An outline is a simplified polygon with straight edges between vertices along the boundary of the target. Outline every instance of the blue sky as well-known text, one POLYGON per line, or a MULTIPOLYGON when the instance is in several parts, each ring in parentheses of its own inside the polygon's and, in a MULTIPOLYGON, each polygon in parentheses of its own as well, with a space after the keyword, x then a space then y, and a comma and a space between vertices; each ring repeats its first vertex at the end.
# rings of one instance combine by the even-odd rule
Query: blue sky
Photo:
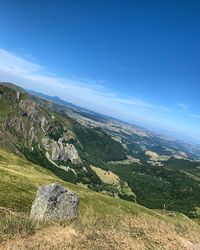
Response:
POLYGON ((12 81, 24 87, 29 88, 52 95, 57 95, 66 100, 90 109, 128 121, 142 124, 147 127, 156 127, 181 133, 200 140, 200 98, 200 2, 192 0, 165 0, 161 1, 107 0, 60 0, 54 1, 40 0, 0 0, 0 81, 12 81))

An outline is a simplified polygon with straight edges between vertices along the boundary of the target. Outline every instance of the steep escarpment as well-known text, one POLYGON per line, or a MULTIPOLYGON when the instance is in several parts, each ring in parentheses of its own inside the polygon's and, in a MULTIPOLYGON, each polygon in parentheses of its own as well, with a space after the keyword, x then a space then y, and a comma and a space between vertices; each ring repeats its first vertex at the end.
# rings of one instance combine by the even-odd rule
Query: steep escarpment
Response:
POLYGON ((9 149, 18 153, 26 151, 32 151, 35 149, 42 151, 45 156, 47 152, 50 159, 56 162, 61 161, 65 163, 69 162, 73 164, 81 164, 82 162, 80 155, 88 161, 94 161, 93 159, 100 161, 121 160, 126 158, 126 153, 122 145, 114 140, 100 129, 89 129, 80 124, 76 121, 61 112, 58 112, 51 107, 49 102, 35 97, 36 103, 33 98, 22 89, 11 84, 3 83, 0 86, 1 99, 0 97, 0 132, 1 140, 0 144, 9 149))
POLYGON ((5 84, 0 85, 1 98, 0 102, 1 106, 1 122, 0 126, 1 136, 1 144, 8 148, 17 152, 32 151, 36 148, 44 153, 49 152, 51 156, 51 160, 56 161, 61 160, 65 163, 69 161, 74 164, 79 164, 82 162, 74 145, 67 142, 72 138, 69 136, 70 132, 54 116, 44 109, 43 109, 33 102, 25 92, 18 89, 13 88, 9 85, 5 84))

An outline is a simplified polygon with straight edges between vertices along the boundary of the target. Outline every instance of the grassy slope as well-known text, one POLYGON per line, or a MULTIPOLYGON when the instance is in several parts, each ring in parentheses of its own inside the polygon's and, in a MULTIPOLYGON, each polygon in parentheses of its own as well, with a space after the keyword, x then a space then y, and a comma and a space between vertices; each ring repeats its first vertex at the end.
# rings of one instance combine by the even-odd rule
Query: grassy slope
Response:
POLYGON ((49 171, 28 161, 18 157, 14 154, 8 153, 0 149, 0 191, 1 189, 0 202, 1 206, 8 207, 17 211, 28 212, 35 197, 36 191, 39 186, 44 184, 57 182, 61 184, 80 195, 81 200, 80 209, 83 213, 90 205, 98 213, 116 213, 116 215, 119 211, 122 213, 128 211, 134 214, 140 212, 144 212, 151 215, 153 214, 159 216, 156 213, 139 205, 117 199, 114 199, 109 197, 75 185, 63 181, 49 171))
POLYGON ((110 184, 119 184, 119 177, 115 174, 111 172, 108 173, 108 171, 106 171, 100 168, 93 166, 90 167, 93 169, 103 182, 110 184))
POLYGON ((179 249, 181 243, 183 245, 188 244, 188 239, 194 242, 200 241, 199 237, 200 233, 198 226, 185 216, 178 216, 171 218, 136 204, 96 193, 61 180, 49 171, 7 152, 0 150, 0 188, 1 192, 0 197, 0 239, 4 242, 0 245, 0 249, 33 249, 115 249, 179 249), (38 186, 44 184, 54 182, 60 183, 80 195, 81 200, 79 210, 79 215, 77 220, 70 223, 58 224, 32 225, 32 222, 28 220, 28 214, 38 186))

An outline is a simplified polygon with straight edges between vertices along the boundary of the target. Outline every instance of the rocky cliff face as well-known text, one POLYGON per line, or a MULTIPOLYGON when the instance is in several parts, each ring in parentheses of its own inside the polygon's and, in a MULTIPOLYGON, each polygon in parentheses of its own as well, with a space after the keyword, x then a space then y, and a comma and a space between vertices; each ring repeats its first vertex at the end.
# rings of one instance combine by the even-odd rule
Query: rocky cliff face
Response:
POLYGON ((45 150, 49 153, 51 160, 56 161, 62 161, 66 162, 69 161, 74 164, 78 164, 82 163, 77 150, 73 144, 64 143, 62 138, 58 138, 60 139, 57 141, 51 139, 47 137, 43 139, 43 143, 45 150))
POLYGON ((34 147, 43 152, 45 156, 47 152, 50 157, 50 160, 55 161, 57 165, 59 161, 63 163, 71 162, 73 164, 80 164, 82 163, 77 150, 73 144, 67 142, 72 139, 75 140, 75 136, 72 131, 66 128, 62 122, 56 118, 52 113, 40 107, 34 102, 29 97, 26 93, 18 91, 10 86, 0 84, 0 104, 2 108, 0 110, 0 116, 5 118, 1 121, 0 119, 0 131, 2 135, 2 140, 6 141, 7 147, 13 148, 14 147, 20 151, 26 150, 27 151, 32 151, 34 147))
POLYGON ((20 153, 33 162, 43 166, 48 164, 54 162, 53 167, 61 164, 67 167, 67 163, 78 164, 84 163, 80 156, 84 158, 84 162, 96 162, 116 160, 122 160, 126 158, 126 153, 122 145, 114 140, 101 129, 95 128, 90 128, 86 127, 71 117, 67 115, 65 106, 59 105, 45 99, 29 95, 23 90, 14 85, 8 84, 0 84, 0 92, 1 96, 0 101, 0 114, 0 145, 16 153, 20 153))

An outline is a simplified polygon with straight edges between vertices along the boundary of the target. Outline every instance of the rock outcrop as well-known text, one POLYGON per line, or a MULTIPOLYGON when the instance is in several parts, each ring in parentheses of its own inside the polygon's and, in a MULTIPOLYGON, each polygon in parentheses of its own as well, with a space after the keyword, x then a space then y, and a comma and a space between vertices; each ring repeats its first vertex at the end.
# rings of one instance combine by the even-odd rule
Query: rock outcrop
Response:
POLYGON ((50 118, 49 118, 40 111, 39 110, 36 104, 32 101, 28 99, 27 99, 20 101, 20 105, 19 105, 22 111, 22 116, 27 118, 27 119, 33 123, 37 123, 41 129, 45 132, 52 126, 52 122, 50 118))
POLYGON ((58 184, 51 184, 40 187, 37 192, 36 198, 32 206, 30 217, 34 220, 61 220, 72 219, 76 217, 77 216, 77 212, 79 201, 79 196, 78 196, 70 191, 69 191, 62 186, 58 184))
POLYGON ((47 137, 43 139, 43 144, 45 149, 49 154, 51 158, 52 161, 65 161, 63 162, 69 161, 74 164, 78 164, 82 163, 82 162, 79 156, 78 152, 73 144, 69 144, 64 142, 61 140, 56 141, 47 137))

